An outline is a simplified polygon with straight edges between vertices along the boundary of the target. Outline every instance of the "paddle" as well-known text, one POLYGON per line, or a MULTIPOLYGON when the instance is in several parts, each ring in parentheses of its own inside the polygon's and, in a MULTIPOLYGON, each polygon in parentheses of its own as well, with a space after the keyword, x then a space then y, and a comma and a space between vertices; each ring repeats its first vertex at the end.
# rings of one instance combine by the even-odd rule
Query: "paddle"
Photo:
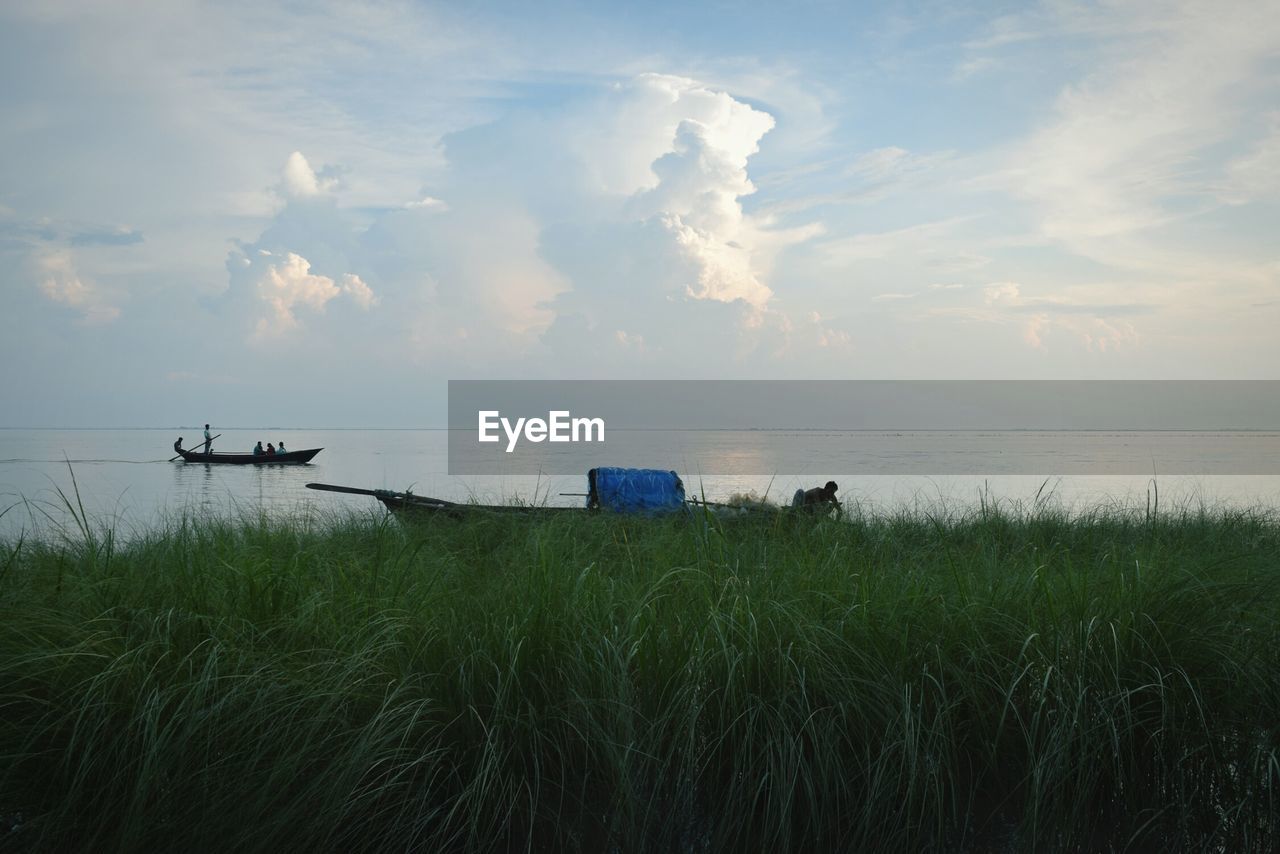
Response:
POLYGON ((465 507, 469 505, 462 505, 440 499, 431 498, 424 496, 415 496, 409 493, 399 493, 389 490, 376 490, 320 483, 308 483, 304 486, 312 489, 359 495, 367 495, 382 498, 394 498, 406 500, 412 503, 442 507, 465 507))
POLYGON ((379 490, 375 490, 319 483, 307 483, 305 488, 320 490, 354 494, 375 496, 379 494, 379 490))
MULTIPOLYGON (((222 434, 219 434, 202 443, 205 447, 215 439, 219 438, 222 434)), ((169 461, 170 462, 174 461, 182 457, 182 453, 171 458, 169 461)), ((194 449, 191 450, 194 452, 194 449)))

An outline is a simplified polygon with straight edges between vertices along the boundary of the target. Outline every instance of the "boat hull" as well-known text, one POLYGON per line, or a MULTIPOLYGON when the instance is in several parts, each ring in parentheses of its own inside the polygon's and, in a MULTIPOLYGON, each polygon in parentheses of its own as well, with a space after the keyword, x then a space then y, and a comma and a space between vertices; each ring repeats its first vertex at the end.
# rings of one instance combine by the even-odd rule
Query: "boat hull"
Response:
POLYGON ((519 505, 487 505, 455 503, 433 498, 400 493, 378 491, 375 497, 389 510, 401 515, 420 518, 431 515, 441 515, 457 517, 471 514, 532 515, 575 513, 586 512, 584 507, 523 506, 519 505))
MULTIPOLYGON (((548 516, 561 517, 584 514, 593 515, 614 515, 607 511, 583 506, 510 505, 487 505, 451 502, 446 500, 383 489, 370 489, 318 483, 307 483, 306 488, 374 497, 389 510, 401 517, 421 519, 435 517, 450 517, 457 518, 475 515, 495 515, 543 518, 548 516)), ((738 519, 767 520, 795 514, 788 509, 762 506, 732 506, 713 502, 691 501, 670 513, 647 514, 627 514, 650 516, 688 516, 693 519, 697 514, 706 513, 725 519, 738 519)))
POLYGON ((179 451, 185 462, 218 464, 251 465, 308 464, 323 448, 289 451, 283 454, 265 455, 216 453, 203 453, 192 451, 179 451))

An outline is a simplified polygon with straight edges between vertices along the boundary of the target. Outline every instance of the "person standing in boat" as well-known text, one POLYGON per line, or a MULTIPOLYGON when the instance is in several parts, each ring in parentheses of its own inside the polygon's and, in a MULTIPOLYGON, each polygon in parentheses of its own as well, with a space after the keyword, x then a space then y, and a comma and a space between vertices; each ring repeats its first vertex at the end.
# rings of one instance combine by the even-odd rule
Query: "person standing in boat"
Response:
POLYGON ((204 427, 204 435, 205 443, 204 453, 212 453, 212 435, 210 431, 210 426, 207 422, 204 427))

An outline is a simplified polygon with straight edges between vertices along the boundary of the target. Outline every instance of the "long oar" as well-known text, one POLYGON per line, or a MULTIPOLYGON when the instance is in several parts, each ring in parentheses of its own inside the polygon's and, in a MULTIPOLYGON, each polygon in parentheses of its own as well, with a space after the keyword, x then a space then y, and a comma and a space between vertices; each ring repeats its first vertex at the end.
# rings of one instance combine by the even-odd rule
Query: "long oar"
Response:
POLYGON ((392 498, 405 499, 412 503, 420 503, 426 505, 434 505, 444 507, 465 507, 469 505, 463 505, 441 499, 412 495, 408 493, 400 493, 389 490, 376 490, 321 483, 306 483, 306 488, 343 493, 374 496, 381 499, 386 498, 392 498))
POLYGON ((320 483, 307 483, 305 488, 344 493, 375 496, 379 494, 378 490, 367 489, 320 483))
MULTIPOLYGON (((210 443, 215 439, 220 438, 221 434, 219 434, 201 444, 206 446, 210 443)), ((174 461, 182 457, 182 453, 178 455, 173 457, 168 461, 170 462, 174 461)), ((194 452, 194 449, 191 450, 194 452)))

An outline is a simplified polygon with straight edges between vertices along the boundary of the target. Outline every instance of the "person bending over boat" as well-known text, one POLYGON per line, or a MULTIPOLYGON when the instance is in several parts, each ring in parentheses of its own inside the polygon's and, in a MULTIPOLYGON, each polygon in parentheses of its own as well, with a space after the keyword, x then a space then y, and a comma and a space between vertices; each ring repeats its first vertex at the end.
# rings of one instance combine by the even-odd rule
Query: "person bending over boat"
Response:
POLYGON ((173 446, 175 451, 180 454, 183 453, 182 442, 183 444, 183 437, 178 437, 173 446))
POLYGON ((253 450, 253 455, 257 456, 266 455, 261 442, 259 440, 253 450))
POLYGON ((808 490, 798 489, 794 495, 792 504, 793 508, 803 509, 813 512, 829 512, 840 509, 841 505, 839 501, 835 496, 838 486, 834 481, 829 481, 822 487, 816 487, 808 490))

